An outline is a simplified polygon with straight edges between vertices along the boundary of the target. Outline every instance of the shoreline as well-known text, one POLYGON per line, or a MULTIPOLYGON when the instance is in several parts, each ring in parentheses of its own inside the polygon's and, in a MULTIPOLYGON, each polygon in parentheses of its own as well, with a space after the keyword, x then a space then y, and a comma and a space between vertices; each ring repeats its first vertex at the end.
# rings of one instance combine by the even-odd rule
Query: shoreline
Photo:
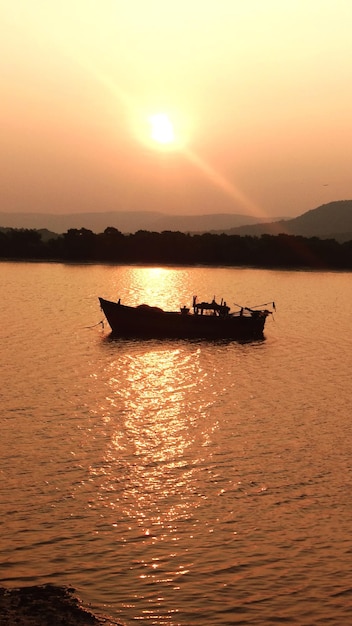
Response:
POLYGON ((1 626, 45 626, 124 626, 121 622, 113 621, 107 617, 93 614, 88 607, 83 605, 74 588, 66 586, 59 586, 48 583, 48 584, 11 588, 0 586, 0 620, 1 626))

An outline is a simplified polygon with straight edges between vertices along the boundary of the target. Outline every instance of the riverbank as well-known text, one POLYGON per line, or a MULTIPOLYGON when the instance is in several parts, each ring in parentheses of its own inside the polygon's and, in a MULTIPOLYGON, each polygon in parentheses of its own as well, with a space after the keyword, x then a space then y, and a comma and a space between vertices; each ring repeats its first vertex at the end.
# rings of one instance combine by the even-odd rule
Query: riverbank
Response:
POLYGON ((72 588, 56 586, 51 584, 25 587, 11 589, 0 587, 0 626, 7 626, 123 626, 105 617, 94 615, 88 608, 84 607, 72 588))

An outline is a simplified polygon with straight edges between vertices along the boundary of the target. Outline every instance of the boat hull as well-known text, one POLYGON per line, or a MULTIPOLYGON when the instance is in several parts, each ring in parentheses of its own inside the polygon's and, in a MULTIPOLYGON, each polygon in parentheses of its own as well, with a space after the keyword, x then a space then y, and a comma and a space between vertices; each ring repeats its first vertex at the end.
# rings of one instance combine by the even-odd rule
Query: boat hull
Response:
POLYGON ((265 322, 268 312, 264 311, 259 311, 249 315, 234 314, 223 317, 212 315, 198 315, 190 313, 185 314, 180 312, 165 312, 158 308, 145 305, 138 307, 131 307, 99 298, 101 307, 114 335, 124 337, 152 338, 209 339, 227 339, 240 340, 259 339, 263 337, 265 322))

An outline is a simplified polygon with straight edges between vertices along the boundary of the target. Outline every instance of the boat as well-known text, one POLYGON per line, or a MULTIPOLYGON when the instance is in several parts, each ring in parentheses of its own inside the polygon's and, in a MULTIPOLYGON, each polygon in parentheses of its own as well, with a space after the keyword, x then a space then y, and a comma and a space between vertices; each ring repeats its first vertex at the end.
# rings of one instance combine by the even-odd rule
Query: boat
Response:
MULTIPOLYGON (((220 304, 216 302, 215 297, 210 303, 204 302, 198 302, 197 296, 194 296, 192 310, 184 305, 179 311, 165 311, 159 307, 142 304, 135 306, 129 306, 121 303, 120 299, 116 303, 99 297, 101 308, 112 330, 112 334, 119 337, 140 338, 218 339, 241 340, 250 340, 263 338, 264 327, 267 317, 273 312, 266 308, 252 308, 236 305, 239 309, 232 313, 229 306, 222 299, 220 304)), ((272 305, 275 310, 275 303, 267 303, 261 307, 272 305)))

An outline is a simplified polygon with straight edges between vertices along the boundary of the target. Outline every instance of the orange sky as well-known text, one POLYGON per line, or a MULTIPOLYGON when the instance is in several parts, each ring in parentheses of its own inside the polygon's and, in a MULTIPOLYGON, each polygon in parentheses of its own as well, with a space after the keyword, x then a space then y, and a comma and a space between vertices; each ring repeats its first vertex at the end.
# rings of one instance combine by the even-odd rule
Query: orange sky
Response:
POLYGON ((0 211, 71 212, 119 210, 154 210, 177 213, 235 212, 271 217, 297 215, 332 200, 352 198, 350 178, 352 169, 352 2, 346 0, 131 0, 0 0, 1 39, 0 44, 1 81, 0 86, 1 127, 0 211), (164 150, 148 136, 148 117, 162 111, 172 119, 176 143, 164 150))

